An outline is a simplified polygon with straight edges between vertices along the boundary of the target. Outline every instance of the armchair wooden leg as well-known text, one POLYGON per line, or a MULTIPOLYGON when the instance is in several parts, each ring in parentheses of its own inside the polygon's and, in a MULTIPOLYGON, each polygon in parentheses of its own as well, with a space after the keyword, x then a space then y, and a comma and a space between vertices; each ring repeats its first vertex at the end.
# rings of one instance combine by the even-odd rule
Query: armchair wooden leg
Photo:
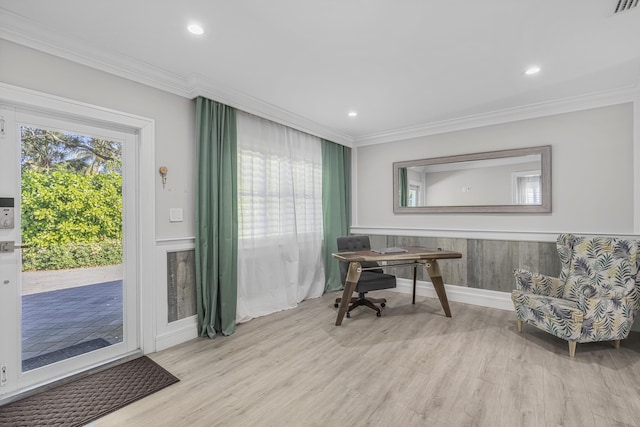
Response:
POLYGON ((523 322, 524 321, 518 320, 517 321, 517 329, 520 334, 522 332, 523 322))
POLYGON ((574 358, 575 356, 576 344, 578 343, 575 341, 568 341, 569 350, 569 354, 570 358, 574 358))
POLYGON ((613 345, 615 349, 619 349, 620 347, 620 340, 614 340, 613 343, 613 345))

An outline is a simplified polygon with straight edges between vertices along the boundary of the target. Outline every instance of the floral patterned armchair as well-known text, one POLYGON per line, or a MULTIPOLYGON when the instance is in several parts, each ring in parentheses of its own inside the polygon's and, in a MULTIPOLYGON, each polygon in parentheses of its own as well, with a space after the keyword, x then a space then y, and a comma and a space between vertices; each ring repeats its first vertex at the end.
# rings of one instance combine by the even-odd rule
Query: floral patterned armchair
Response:
POLYGON ((616 348, 628 335, 640 305, 640 241, 606 237, 581 237, 562 233, 557 240, 557 250, 563 267, 558 278, 533 273, 519 269, 514 270, 516 289, 511 293, 516 313, 518 330, 522 333, 522 323, 525 322, 568 341, 570 357, 574 357, 577 342, 613 341, 616 348))

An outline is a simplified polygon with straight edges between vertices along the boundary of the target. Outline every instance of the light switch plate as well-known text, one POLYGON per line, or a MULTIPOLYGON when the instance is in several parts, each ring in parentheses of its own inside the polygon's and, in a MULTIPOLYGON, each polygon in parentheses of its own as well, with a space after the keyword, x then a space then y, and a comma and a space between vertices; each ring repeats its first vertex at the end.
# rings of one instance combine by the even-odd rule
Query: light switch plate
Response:
POLYGON ((181 208, 170 208, 170 219, 169 217, 170 222, 182 222, 183 220, 183 209, 181 208))

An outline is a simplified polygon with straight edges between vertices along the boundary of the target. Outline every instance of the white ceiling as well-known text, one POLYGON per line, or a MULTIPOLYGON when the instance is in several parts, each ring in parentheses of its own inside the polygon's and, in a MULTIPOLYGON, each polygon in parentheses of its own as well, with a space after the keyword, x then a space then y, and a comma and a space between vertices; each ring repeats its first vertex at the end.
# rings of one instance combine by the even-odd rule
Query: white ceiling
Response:
POLYGON ((457 119, 611 91, 636 90, 640 82, 640 7, 613 16, 614 0, 485 0, 481 1, 373 0, 119 0, 99 1, 77 0, 0 0, 0 37, 189 97, 203 95, 337 141, 355 142, 457 119), (185 31, 191 21, 202 24, 206 33, 198 38, 185 31), (524 76, 524 70, 534 63, 543 68, 537 76, 524 76), (356 119, 346 116, 351 109, 358 112, 356 119))

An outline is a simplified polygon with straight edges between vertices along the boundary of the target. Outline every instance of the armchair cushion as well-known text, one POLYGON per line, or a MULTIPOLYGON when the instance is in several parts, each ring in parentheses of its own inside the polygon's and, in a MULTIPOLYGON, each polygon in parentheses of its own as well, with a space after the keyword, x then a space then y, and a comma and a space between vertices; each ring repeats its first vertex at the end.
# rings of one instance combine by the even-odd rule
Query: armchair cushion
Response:
POLYGON ((516 308, 517 318, 535 326, 547 332, 566 340, 575 341, 579 340, 584 316, 583 312, 577 307, 577 303, 563 299, 533 294, 525 292, 514 291, 512 295, 512 299, 516 308))
POLYGON ((378 290, 390 289, 396 287, 396 276, 377 272, 377 270, 371 271, 362 271, 356 287, 356 292, 361 293, 378 290))

